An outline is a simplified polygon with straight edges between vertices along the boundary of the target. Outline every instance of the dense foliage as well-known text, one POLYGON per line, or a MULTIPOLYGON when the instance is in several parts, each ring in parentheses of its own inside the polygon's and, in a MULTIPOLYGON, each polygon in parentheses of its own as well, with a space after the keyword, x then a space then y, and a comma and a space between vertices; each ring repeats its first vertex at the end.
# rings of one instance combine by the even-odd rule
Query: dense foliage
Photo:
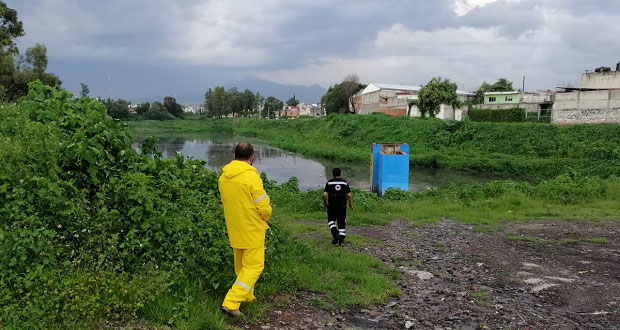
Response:
POLYGON ((38 43, 26 50, 25 54, 21 56, 14 40, 24 35, 23 23, 18 18, 17 12, 6 5, 4 1, 0 1, 0 101, 9 102, 15 101, 26 94, 28 90, 28 83, 37 80, 51 86, 59 86, 61 82, 57 75, 45 72, 48 64, 47 55, 47 48, 43 45, 38 43))
POLYGON ((502 109, 498 110, 488 109, 474 109, 468 109, 468 116, 469 120, 479 122, 521 122, 525 121, 525 110, 521 108, 502 109))
MULTIPOLYGON (((107 116, 103 104, 88 98, 74 99, 70 93, 34 82, 28 95, 15 106, 1 106, 0 112, 0 217, 0 327, 15 328, 81 328, 91 326, 99 320, 122 320, 133 317, 146 303, 164 294, 184 295, 186 283, 202 283, 203 294, 211 290, 221 290, 230 284, 231 275, 221 269, 231 269, 231 252, 227 242, 224 223, 217 191, 217 173, 204 169, 203 162, 178 155, 169 159, 162 159, 155 150, 153 139, 148 139, 142 146, 140 155, 131 148, 132 138, 123 123, 107 116)), ((172 319, 188 312, 175 307, 172 319)))
MULTIPOLYGON (((227 117, 228 115, 237 116, 247 116, 259 113, 265 103, 265 99, 258 92, 255 94, 247 88, 243 92, 239 92, 237 88, 233 87, 227 90, 223 86, 219 86, 214 89, 209 88, 206 92, 204 105, 206 110, 206 114, 213 118, 218 118, 227 117)), ((267 115, 261 114, 264 118, 267 115)))
POLYGON ((415 166, 436 167, 515 174, 536 177, 551 178, 563 173, 574 171, 585 176, 599 175, 603 177, 620 174, 620 125, 582 125, 564 126, 530 123, 502 123, 456 122, 378 115, 354 116, 332 115, 320 118, 307 118, 290 121, 270 121, 251 119, 239 121, 234 127, 234 133, 262 138, 281 148, 306 154, 351 161, 369 161, 369 145, 374 142, 399 142, 411 144, 411 164, 415 166))
POLYGON ((121 99, 115 100, 108 98, 101 101, 103 105, 104 105, 106 109, 106 113, 110 116, 117 119, 122 119, 130 117, 129 108, 129 102, 125 100, 121 99))
POLYGON ((14 39, 15 39, 24 35, 23 24, 18 18, 17 11, 8 7, 4 1, 0 1, 0 54, 10 54, 18 52, 14 39))
POLYGON ((327 114, 346 113, 356 113, 354 95, 359 91, 365 88, 367 86, 359 83, 359 77, 355 74, 351 74, 344 78, 342 82, 329 87, 325 94, 321 97, 321 102, 324 106, 327 114))
POLYGON ((280 100, 272 96, 270 96, 265 100, 263 108, 259 113, 260 117, 272 119, 276 118, 276 112, 278 117, 280 116, 284 107, 284 103, 280 100))
POLYGON ((460 102, 456 93, 457 89, 457 84, 452 82, 448 79, 443 79, 439 77, 434 77, 425 85, 419 91, 417 100, 413 100, 412 103, 418 107, 422 118, 426 117, 427 113, 430 117, 434 117, 440 110, 440 106, 443 104, 450 105, 454 108, 460 108, 460 102))

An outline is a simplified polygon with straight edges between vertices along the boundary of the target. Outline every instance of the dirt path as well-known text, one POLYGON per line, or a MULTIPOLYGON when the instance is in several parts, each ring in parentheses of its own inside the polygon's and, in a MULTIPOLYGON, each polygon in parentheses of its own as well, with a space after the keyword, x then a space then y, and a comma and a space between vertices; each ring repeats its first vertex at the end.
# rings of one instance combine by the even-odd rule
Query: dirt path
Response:
POLYGON ((287 309, 269 311, 260 325, 240 325, 247 329, 620 329, 620 222, 596 223, 555 221, 519 222, 505 224, 501 231, 493 233, 476 233, 470 227, 445 219, 439 223, 416 227, 405 221, 395 221, 385 226, 349 228, 350 233, 374 239, 377 244, 356 248, 350 245, 344 247, 372 255, 391 266, 400 268, 404 274, 397 284, 403 294, 399 297, 390 299, 386 305, 367 309, 356 308, 338 313, 332 313, 315 308, 309 304, 310 297, 287 297, 287 309))

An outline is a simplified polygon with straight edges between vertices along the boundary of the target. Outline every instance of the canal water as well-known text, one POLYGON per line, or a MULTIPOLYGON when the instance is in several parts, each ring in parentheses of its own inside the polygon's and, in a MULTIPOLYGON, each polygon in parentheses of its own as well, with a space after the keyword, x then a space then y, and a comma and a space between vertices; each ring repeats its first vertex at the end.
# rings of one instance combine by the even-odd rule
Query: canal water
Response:
MULTIPOLYGON (((253 165, 261 172, 266 172, 268 178, 282 184, 294 175, 299 181, 299 189, 304 190, 323 188, 327 179, 331 178, 331 170, 335 167, 341 168, 343 177, 347 179, 352 187, 364 190, 370 190, 370 154, 368 162, 353 163, 349 162, 341 162, 305 156, 275 148, 263 141, 244 137, 220 135, 193 135, 178 137, 159 137, 159 143, 157 147, 164 157, 173 156, 176 152, 206 161, 206 165, 209 169, 218 170, 232 160, 234 147, 239 142, 249 142, 253 145, 255 152, 255 160, 253 165)), ((457 171, 446 169, 425 169, 410 168, 409 191, 424 191, 447 183, 479 183, 502 178, 501 177, 457 171)), ((136 150, 145 137, 138 137, 133 145, 136 150)))

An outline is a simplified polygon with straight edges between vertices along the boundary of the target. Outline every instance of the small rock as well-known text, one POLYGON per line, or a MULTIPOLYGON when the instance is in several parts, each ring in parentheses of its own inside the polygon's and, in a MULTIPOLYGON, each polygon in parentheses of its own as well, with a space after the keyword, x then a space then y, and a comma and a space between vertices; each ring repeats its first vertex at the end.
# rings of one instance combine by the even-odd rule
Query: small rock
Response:
POLYGON ((394 301, 389 303, 385 306, 388 307, 392 307, 398 304, 396 303, 398 302, 394 302, 394 301))
POLYGON ((266 330, 272 328, 268 325, 267 325, 260 326, 260 329, 266 330))
POLYGON ((427 320, 424 324, 425 327, 430 327, 433 325, 429 322, 427 320))
POLYGON ((417 276, 420 280, 428 280, 433 278, 434 276, 432 273, 424 271, 412 270, 408 270, 407 273, 413 275, 417 276))
POLYGON ((410 321, 406 321, 405 324, 405 329, 407 329, 411 328, 414 324, 414 322, 410 321))

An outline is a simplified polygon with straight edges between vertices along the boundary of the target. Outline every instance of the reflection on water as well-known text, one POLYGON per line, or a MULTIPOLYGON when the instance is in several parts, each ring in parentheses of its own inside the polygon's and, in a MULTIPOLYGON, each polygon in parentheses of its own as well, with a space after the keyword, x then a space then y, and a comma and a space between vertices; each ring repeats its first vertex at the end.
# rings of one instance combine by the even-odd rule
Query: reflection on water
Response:
MULTIPOLYGON (((266 172, 268 177, 280 183, 287 181, 292 176, 299 178, 299 187, 303 190, 322 188, 327 178, 331 178, 331 170, 335 167, 341 167, 343 177, 347 179, 353 187, 369 191, 370 181, 370 154, 368 162, 360 163, 348 163, 307 157, 275 148, 262 141, 243 137, 215 135, 200 135, 199 137, 193 136, 171 138, 167 137, 159 138, 160 142, 157 147, 164 157, 169 157, 179 152, 185 155, 205 160, 209 169, 218 170, 232 160, 235 145, 239 142, 249 142, 253 145, 255 152, 255 160, 253 165, 261 172, 266 172)), ((499 178, 489 176, 442 169, 410 169, 409 191, 424 191, 437 186, 450 183, 472 183, 488 181, 499 178)), ((132 147, 137 149, 144 138, 138 138, 132 147)))

